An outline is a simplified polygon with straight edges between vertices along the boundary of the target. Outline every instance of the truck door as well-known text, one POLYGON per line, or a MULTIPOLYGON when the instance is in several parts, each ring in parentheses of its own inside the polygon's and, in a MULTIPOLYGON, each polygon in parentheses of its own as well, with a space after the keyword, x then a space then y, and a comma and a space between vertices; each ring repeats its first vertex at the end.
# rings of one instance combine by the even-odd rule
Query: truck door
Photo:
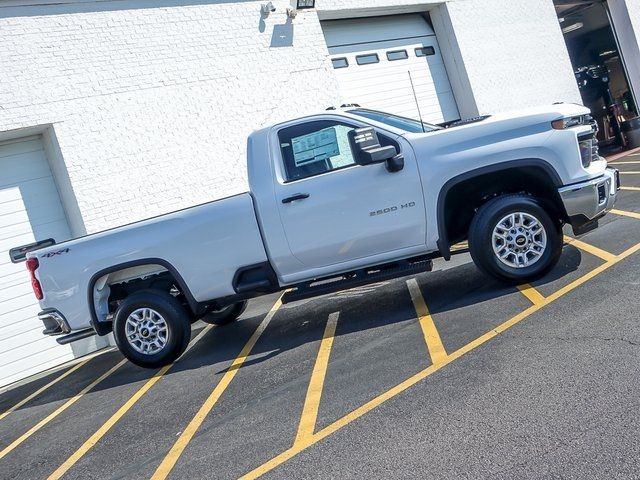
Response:
MULTIPOLYGON (((411 148, 403 138, 377 131, 381 145, 394 145, 404 157, 404 169, 391 174, 384 163, 364 166, 356 165, 348 137, 348 132, 363 125, 353 125, 341 119, 322 119, 286 126, 277 132, 281 164, 276 166, 276 178, 275 192, 281 220, 291 253, 298 261, 311 269, 343 264, 346 270, 368 263, 376 263, 425 248, 426 222, 422 187, 415 157, 411 148)), ((290 278, 296 277, 295 272, 280 272, 290 278)))

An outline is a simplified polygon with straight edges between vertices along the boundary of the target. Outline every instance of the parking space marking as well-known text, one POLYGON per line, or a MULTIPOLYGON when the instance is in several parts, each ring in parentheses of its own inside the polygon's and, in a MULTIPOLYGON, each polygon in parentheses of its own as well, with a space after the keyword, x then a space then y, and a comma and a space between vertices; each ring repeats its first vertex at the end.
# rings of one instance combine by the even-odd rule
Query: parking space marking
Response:
MULTIPOLYGON (((48 480, 56 480, 60 478, 88 452, 142 397, 142 396, 160 380, 174 364, 173 363, 163 367, 159 370, 139 389, 85 442, 61 465, 48 477, 48 480)), ((190 343, 185 351, 185 354, 198 343, 214 325, 206 325, 190 343)))
POLYGON ((636 161, 634 160, 632 161, 617 161, 607 163, 610 165, 632 164, 640 164, 640 161, 636 161))
POLYGON ((565 243, 573 246, 577 248, 600 258, 606 261, 610 261, 615 259, 615 255, 611 253, 597 247, 584 242, 572 237, 565 235, 564 238, 565 243))
POLYGON ((0 421, 8 415, 22 406, 45 391, 49 388, 65 378, 71 374, 76 371, 87 363, 94 357, 91 357, 78 363, 74 366, 70 368, 60 375, 48 383, 41 387, 31 394, 8 409, 0 415, 0 421))
POLYGON ((635 175, 640 174, 640 171, 619 171, 619 174, 622 175, 635 175))
POLYGON ((156 470, 152 476, 152 480, 166 479, 169 474, 198 429, 202 424, 207 416, 212 410, 235 376, 275 314, 282 304, 282 294, 264 318, 232 363, 212 392, 202 405, 156 470))
POLYGON ((441 339, 417 282, 415 277, 406 281, 414 307, 416 311, 426 344, 431 358, 432 364, 439 364, 446 360, 447 353, 441 339))
POLYGON ((330 354, 335 334, 339 313, 337 312, 329 315, 314 367, 309 384, 298 429, 294 444, 305 441, 312 436, 315 430, 320 402, 325 379, 330 354))
POLYGON ((604 263, 545 298, 543 303, 532 305, 520 313, 452 353, 441 364, 434 364, 417 373, 317 432, 305 441, 295 444, 275 457, 242 476, 240 480, 250 480, 255 479, 270 471, 349 424, 418 383, 450 363, 480 346, 512 327, 536 312, 574 290, 586 282, 640 250, 640 242, 617 256, 612 260, 604 263))
POLYGON ((62 413, 87 393, 125 364, 128 360, 124 359, 118 363, 87 386, 74 396, 68 400, 54 411, 6 447, 0 452, 0 459, 4 458, 9 453, 48 423, 62 413))
POLYGON ((639 187, 621 186, 620 188, 621 190, 632 191, 640 191, 640 189, 639 187))
POLYGON ((613 209, 609 212, 617 215, 624 216, 636 219, 640 219, 640 213, 625 211, 614 209, 613 209))
POLYGON ((529 284, 524 284, 522 285, 518 285, 517 289, 535 305, 540 305, 545 303, 545 297, 540 293, 534 287, 529 284))

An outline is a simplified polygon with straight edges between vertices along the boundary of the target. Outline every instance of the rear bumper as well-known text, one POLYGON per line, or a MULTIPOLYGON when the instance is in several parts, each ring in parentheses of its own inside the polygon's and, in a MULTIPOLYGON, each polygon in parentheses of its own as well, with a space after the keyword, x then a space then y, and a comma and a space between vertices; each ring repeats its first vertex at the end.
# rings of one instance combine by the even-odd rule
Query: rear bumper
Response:
POLYGON ((618 170, 611 168, 607 168, 603 176, 577 184, 563 187, 558 190, 573 229, 576 234, 584 233, 597 226, 597 220, 614 207, 620 185, 618 170))
POLYGON ((71 333, 71 329, 68 323, 62 314, 55 309, 51 308, 44 310, 38 314, 39 319, 43 322, 45 329, 43 332, 44 335, 54 336, 58 336, 56 340, 59 344, 63 345, 95 335, 96 335, 96 331, 92 328, 88 328, 71 333))
POLYGON ((46 309, 38 314, 38 318, 43 322, 45 329, 43 332, 44 335, 59 335, 69 333, 71 332, 71 328, 63 315, 55 309, 51 308, 52 309, 46 309))

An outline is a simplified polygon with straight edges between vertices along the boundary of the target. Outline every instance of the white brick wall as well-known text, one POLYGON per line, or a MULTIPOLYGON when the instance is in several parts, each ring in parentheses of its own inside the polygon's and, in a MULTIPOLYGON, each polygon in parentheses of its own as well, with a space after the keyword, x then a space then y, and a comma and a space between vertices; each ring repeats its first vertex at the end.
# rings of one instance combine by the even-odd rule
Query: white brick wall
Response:
POLYGON ((316 12, 302 12, 294 21, 292 46, 270 47, 274 37, 277 43, 289 43, 284 6, 289 2, 274 2, 282 8, 261 21, 260 2, 241 2, 152 8, 156 1, 102 2, 40 7, 0 8, 0 131, 52 123, 85 225, 89 233, 246 190, 245 143, 250 130, 291 115, 299 115, 337 103, 335 85, 316 12), (273 35, 274 28, 285 38, 273 35))
MULTIPOLYGON (((522 107, 553 103, 559 101, 582 103, 566 47, 556 15, 552 0, 454 0, 440 8, 446 8, 468 79, 479 114, 491 113, 522 107)), ((440 39, 441 46, 445 39, 440 39)))
MULTIPOLYGON (((261 20, 260 2, 231 2, 227 0, 200 2, 133 0, 88 2, 28 7, 0 7, 0 132, 30 126, 52 124, 77 202, 78 210, 89 233, 246 190, 245 154, 246 135, 253 129, 285 117, 297 115, 338 103, 338 95, 316 11, 301 11, 292 24, 287 24, 284 12, 288 0, 275 0, 278 11, 261 20), (292 45, 277 47, 271 43, 288 45, 289 29, 293 28, 292 45)), ((449 72, 457 95, 468 97, 473 107, 483 113, 555 101, 580 101, 551 0, 453 0, 438 9, 445 9, 454 39, 439 39, 441 46, 451 40, 464 67, 464 76, 449 72)), ((354 15, 364 8, 370 15, 432 10, 437 0, 318 0, 318 14, 354 15)))
POLYGON ((635 34, 637 40, 640 41, 640 0, 625 0, 626 5, 629 15, 635 34))

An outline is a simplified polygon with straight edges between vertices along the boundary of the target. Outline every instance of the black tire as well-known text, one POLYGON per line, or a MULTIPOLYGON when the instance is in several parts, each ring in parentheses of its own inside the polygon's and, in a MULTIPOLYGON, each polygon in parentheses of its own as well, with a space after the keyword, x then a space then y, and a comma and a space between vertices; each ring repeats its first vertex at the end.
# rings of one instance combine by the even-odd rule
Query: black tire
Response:
POLYGON ((117 346, 126 358, 136 365, 147 368, 157 368, 172 363, 186 350, 191 336, 191 325, 188 313, 178 300, 168 293, 158 290, 146 290, 134 293, 125 299, 117 309, 113 323, 113 331, 117 346), (127 320, 131 314, 142 308, 147 308, 153 310, 163 318, 166 324, 166 342, 159 351, 150 353, 140 353, 127 338, 126 326, 127 320))
MULTIPOLYGON (((473 261, 481 271, 501 281, 511 283, 519 283, 528 281, 541 277, 555 266, 558 261, 562 251, 563 239, 561 224, 553 219, 535 198, 525 194, 512 194, 498 197, 486 203, 478 210, 471 223, 469 231, 469 248, 473 261), (492 239, 494 229, 508 214, 522 212, 535 217, 544 228, 546 235, 546 246, 536 261, 530 265, 518 267, 509 266, 494 253, 492 239)), ((515 259, 515 255, 507 257, 506 261, 515 259)), ((516 238, 510 237, 515 242, 516 238)))
POLYGON ((227 325, 235 321, 245 310, 248 302, 245 300, 230 305, 220 310, 209 312, 200 319, 206 323, 221 326, 227 325))

